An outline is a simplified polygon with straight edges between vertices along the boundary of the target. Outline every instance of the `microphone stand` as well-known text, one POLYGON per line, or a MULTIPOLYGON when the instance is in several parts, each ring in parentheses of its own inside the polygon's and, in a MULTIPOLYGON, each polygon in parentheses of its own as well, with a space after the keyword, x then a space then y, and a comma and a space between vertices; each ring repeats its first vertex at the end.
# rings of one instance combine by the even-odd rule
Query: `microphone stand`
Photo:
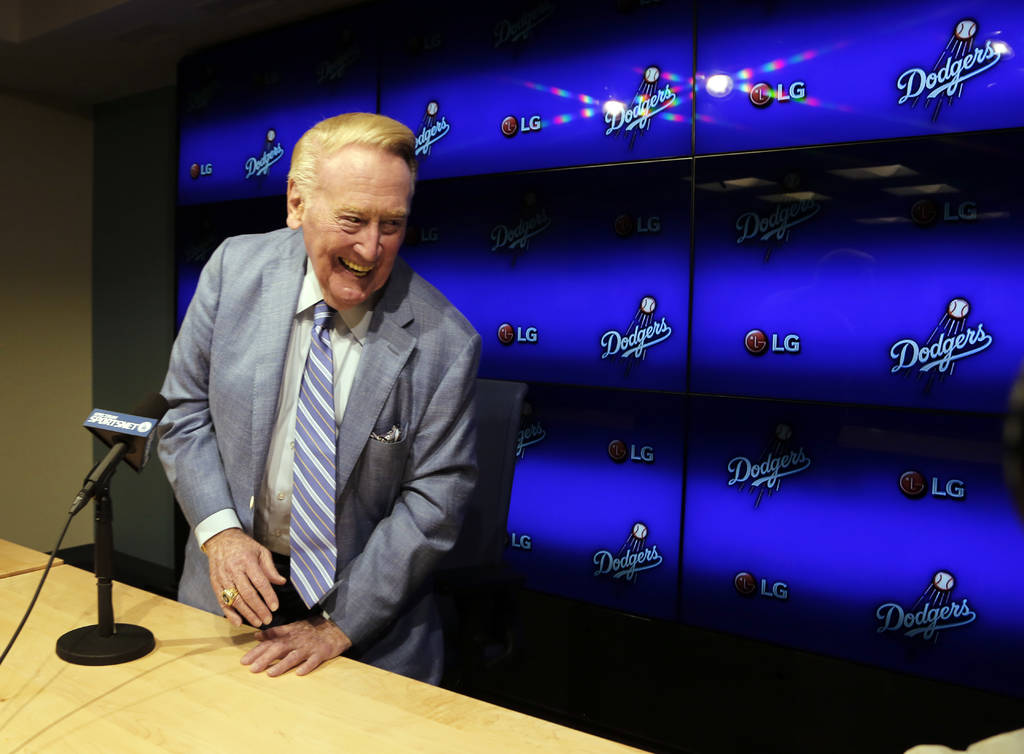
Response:
POLYGON ((108 477, 97 486, 95 500, 95 521, 94 570, 97 580, 98 623, 72 630, 62 635, 56 643, 56 653, 62 659, 73 664, 97 666, 123 663, 142 657, 154 649, 155 641, 153 634, 146 628, 131 624, 115 623, 112 604, 113 539, 112 528, 112 508, 108 477))

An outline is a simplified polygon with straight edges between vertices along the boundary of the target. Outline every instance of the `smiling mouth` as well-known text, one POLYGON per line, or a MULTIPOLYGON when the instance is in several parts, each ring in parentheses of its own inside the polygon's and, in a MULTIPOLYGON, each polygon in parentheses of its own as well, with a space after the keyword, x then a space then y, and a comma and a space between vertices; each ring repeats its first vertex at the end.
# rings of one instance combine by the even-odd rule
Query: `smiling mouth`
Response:
POLYGON ((338 256, 339 263, 357 277, 364 277, 372 271, 374 265, 366 266, 356 265, 356 264, 349 262, 338 256))

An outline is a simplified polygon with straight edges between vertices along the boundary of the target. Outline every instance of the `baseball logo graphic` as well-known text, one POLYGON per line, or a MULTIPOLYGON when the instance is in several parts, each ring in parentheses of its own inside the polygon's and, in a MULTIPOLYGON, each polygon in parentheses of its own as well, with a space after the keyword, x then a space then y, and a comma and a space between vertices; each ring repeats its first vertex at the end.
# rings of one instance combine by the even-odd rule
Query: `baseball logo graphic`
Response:
POLYGON ((750 596, 754 594, 756 590, 756 581, 753 575, 747 572, 739 572, 734 578, 734 587, 738 593, 744 596, 750 596))
POLYGON ((914 602, 901 604, 891 599, 876 607, 875 616, 879 623, 875 633, 897 632, 908 638, 918 637, 926 642, 935 643, 950 630, 958 630, 977 621, 977 613, 970 605, 967 596, 953 597, 952 593, 957 581, 949 571, 941 569, 934 572, 928 584, 914 602))
POLYGON ((620 440, 614 440, 609 443, 607 450, 609 456, 615 463, 621 463, 625 461, 627 457, 627 448, 624 442, 620 440))
POLYGON ((985 323, 979 321, 969 327, 967 319, 973 310, 968 300, 959 296, 950 299, 930 335, 922 343, 912 338, 902 338, 891 346, 889 354, 895 363, 889 368, 892 374, 901 373, 905 376, 916 373, 919 379, 925 377, 924 393, 928 393, 934 385, 953 375, 964 359, 981 353, 989 348, 995 342, 992 333, 986 330, 985 323))
POLYGON ((977 31, 977 23, 975 20, 968 18, 958 22, 953 33, 957 39, 963 41, 967 41, 974 37, 977 31))
POLYGON ((925 494, 926 488, 926 481, 923 475, 917 471, 911 470, 903 473, 899 479, 899 488, 902 493, 908 497, 916 499, 921 497, 925 494))
POLYGON ((766 352, 768 345, 768 341, 764 332, 758 329, 751 329, 744 337, 744 345, 746 349, 750 354, 759 356, 766 352))
POLYGON ((646 295, 640 299, 635 313, 624 331, 609 329, 601 335, 600 344, 604 350, 601 359, 612 357, 627 360, 625 372, 628 376, 634 360, 644 360, 649 349, 667 340, 672 334, 672 327, 663 315, 659 320, 654 320, 654 313, 657 308, 657 301, 654 296, 646 295))
POLYGON ((750 102, 757 107, 766 107, 772 100, 772 89, 767 83, 757 83, 750 89, 749 96, 750 102))
POLYGON ((436 101, 429 101, 426 107, 426 114, 431 117, 436 116, 439 110, 439 103, 436 101))
POLYGON ((643 522, 635 522, 625 540, 615 553, 609 549, 603 549, 594 553, 592 562, 596 568, 593 573, 594 576, 609 576, 614 580, 622 579, 625 583, 635 583, 640 573, 659 567, 664 561, 656 545, 647 546, 648 528, 643 522))
POLYGON ((781 423, 776 426, 775 435, 776 439, 783 443, 787 442, 792 438, 793 432, 792 428, 789 424, 781 423))
POLYGON ((503 323, 498 329, 497 336, 501 344, 507 346, 512 344, 515 336, 515 331, 511 324, 507 323, 503 323))
POLYGON ((949 571, 941 570, 935 573, 932 580, 932 584, 937 591, 944 592, 950 592, 953 588, 955 584, 955 580, 953 576, 949 571))
POLYGON ((267 130, 266 137, 266 142, 272 142, 276 140, 276 130, 272 128, 267 130))
POLYGON ((935 123, 943 106, 950 106, 964 94, 965 82, 993 68, 1010 52, 1009 48, 993 40, 986 40, 979 46, 975 40, 980 27, 974 18, 963 18, 954 24, 951 34, 929 71, 925 67, 927 58, 899 74, 895 83, 900 95, 897 100, 898 105, 909 103, 911 109, 923 101, 925 111, 931 109, 931 120, 935 123))
POLYGON ((970 310, 969 302, 965 298, 957 297, 950 301, 947 308, 947 312, 950 317, 955 320, 963 320, 968 314, 970 310))
POLYGON ((624 238, 627 237, 633 233, 635 228, 635 223, 633 217, 627 214, 619 214, 614 221, 614 230, 617 236, 624 238))
POLYGON ((501 120, 500 129, 504 136, 510 138, 516 135, 518 131, 518 120, 514 115, 510 115, 501 120))
POLYGON ((658 65, 648 65, 643 69, 639 83, 632 98, 609 99, 602 108, 604 114, 605 136, 626 136, 631 150, 641 133, 649 133, 659 114, 681 102, 677 92, 681 87, 662 80, 662 71, 658 65))

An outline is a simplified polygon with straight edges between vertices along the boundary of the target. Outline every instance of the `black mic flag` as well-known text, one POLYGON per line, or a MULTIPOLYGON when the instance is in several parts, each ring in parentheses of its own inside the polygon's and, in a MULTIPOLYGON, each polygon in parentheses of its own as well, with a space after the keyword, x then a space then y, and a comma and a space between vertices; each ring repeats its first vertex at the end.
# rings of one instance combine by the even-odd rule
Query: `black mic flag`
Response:
POLYGON ((109 480, 121 460, 125 460, 135 471, 140 471, 148 461, 152 439, 158 423, 169 407, 165 397, 151 392, 134 408, 131 414, 118 413, 102 409, 94 409, 83 425, 112 450, 93 468, 69 510, 71 516, 80 511, 109 480))
POLYGON ((119 442, 124 442, 128 447, 122 459, 139 472, 148 460, 151 442, 156 426, 168 409, 168 404, 165 398, 157 393, 149 393, 127 414, 99 409, 94 409, 83 425, 106 445, 112 447, 119 442))

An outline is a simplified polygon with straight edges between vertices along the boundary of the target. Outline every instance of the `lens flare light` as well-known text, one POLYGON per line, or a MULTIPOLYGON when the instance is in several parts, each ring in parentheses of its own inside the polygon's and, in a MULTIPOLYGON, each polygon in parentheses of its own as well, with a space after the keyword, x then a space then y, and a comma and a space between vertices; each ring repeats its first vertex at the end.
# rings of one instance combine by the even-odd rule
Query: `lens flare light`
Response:
POLYGON ((707 78, 704 87, 708 94, 714 97, 722 97, 726 96, 733 90, 734 86, 733 79, 727 74, 722 73, 712 75, 707 78))

